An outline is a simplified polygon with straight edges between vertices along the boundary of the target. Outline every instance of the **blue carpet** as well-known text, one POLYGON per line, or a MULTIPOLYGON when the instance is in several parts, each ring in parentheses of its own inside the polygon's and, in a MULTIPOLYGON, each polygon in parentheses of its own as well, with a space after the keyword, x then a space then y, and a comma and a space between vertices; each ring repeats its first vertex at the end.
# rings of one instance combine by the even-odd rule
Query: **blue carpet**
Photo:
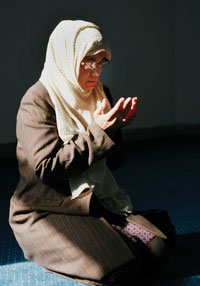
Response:
MULTIPOLYGON (((131 197, 135 208, 138 209, 159 208, 168 210, 177 231, 177 246, 170 251, 170 255, 164 268, 160 272, 153 276, 145 280, 148 285, 162 286, 187 286, 200 285, 200 189, 200 143, 199 138, 175 138, 177 139, 152 142, 143 142, 128 144, 127 148, 129 155, 124 166, 115 172, 115 176, 119 183, 131 197)), ((32 262, 26 261, 21 250, 17 244, 11 231, 8 224, 8 216, 9 200, 18 180, 17 168, 15 160, 1 160, 0 170, 1 188, 0 229, 0 285, 5 286, 72 286, 84 285, 45 272, 43 268, 32 262)), ((133 283, 123 284, 141 286, 133 283)))

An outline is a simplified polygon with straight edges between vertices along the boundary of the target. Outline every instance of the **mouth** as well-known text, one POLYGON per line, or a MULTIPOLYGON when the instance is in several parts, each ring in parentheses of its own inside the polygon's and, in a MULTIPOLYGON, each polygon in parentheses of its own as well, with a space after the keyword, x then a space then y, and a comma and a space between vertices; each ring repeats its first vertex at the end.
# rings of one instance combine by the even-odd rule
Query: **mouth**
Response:
POLYGON ((96 83, 96 81, 88 81, 86 82, 90 85, 95 85, 96 83))

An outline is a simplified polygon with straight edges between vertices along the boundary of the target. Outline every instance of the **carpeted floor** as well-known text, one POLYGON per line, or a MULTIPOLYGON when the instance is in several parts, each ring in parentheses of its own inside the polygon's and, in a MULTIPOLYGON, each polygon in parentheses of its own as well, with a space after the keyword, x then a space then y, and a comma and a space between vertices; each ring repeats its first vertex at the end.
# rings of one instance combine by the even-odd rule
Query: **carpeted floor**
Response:
MULTIPOLYGON (((175 286, 195 286, 200 285, 200 138, 194 137, 181 137, 154 141, 149 140, 127 144, 127 150, 129 155, 124 166, 115 172, 116 179, 120 185, 131 197, 135 208, 140 209, 159 208, 168 210, 177 231, 177 246, 171 252, 165 267, 158 273, 152 277, 144 278, 144 284, 159 286, 175 286)), ((17 165, 15 159, 0 159, 1 196, 0 219, 0 285, 5 286, 77 286, 82 284, 73 282, 45 272, 42 267, 40 267, 34 263, 26 261, 23 256, 22 252, 16 242, 8 224, 9 200, 14 190, 18 180, 17 165)), ((141 286, 132 282, 125 282, 124 285, 131 285, 141 286)))

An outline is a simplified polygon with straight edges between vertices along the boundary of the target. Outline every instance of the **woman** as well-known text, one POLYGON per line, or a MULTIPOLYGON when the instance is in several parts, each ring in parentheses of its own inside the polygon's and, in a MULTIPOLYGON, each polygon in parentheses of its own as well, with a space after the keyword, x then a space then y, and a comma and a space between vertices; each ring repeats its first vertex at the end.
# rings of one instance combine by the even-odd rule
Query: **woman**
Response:
POLYGON ((93 285, 119 285, 126 274, 134 273, 139 276, 147 267, 147 262, 158 266, 164 255, 166 247, 166 235, 141 215, 134 215, 130 198, 118 187, 112 174, 111 169, 118 167, 123 161, 123 150, 120 131, 121 127, 130 124, 136 113, 136 106, 137 98, 119 99, 115 106, 111 108, 112 100, 108 89, 99 82, 99 77, 104 63, 110 61, 111 55, 109 47, 103 40, 99 28, 91 22, 79 21, 62 21, 51 34, 48 45, 45 64, 39 81, 32 86, 26 93, 21 102, 17 117, 17 156, 19 164, 20 181, 11 200, 10 211, 10 224, 26 258, 35 262, 52 272, 93 285))

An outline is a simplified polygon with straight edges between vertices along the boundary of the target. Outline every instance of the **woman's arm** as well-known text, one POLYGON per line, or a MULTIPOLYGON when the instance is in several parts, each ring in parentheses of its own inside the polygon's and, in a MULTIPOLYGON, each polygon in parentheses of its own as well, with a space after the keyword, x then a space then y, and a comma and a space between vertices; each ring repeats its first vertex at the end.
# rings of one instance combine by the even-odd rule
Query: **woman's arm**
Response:
POLYGON ((30 89, 23 99, 17 117, 17 132, 18 144, 22 148, 25 155, 36 175, 38 177, 47 184, 56 184, 68 179, 72 176, 85 170, 95 161, 102 158, 114 147, 115 143, 95 122, 90 125, 86 131, 78 134, 71 139, 68 144, 64 145, 58 134, 56 123, 55 113, 50 101, 48 94, 44 95, 40 95, 39 92, 34 89, 30 89))

